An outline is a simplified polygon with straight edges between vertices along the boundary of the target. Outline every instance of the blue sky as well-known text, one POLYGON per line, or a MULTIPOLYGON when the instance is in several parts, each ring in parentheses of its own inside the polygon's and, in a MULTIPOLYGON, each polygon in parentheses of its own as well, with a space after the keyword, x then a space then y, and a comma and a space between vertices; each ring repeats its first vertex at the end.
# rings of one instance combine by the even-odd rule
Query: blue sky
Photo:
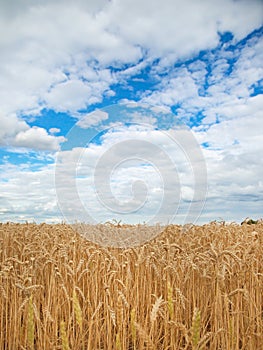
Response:
POLYGON ((53 222, 81 220, 95 223, 115 219, 125 222, 202 223, 214 220, 240 221, 247 217, 263 218, 263 163, 261 155, 263 151, 262 133, 263 129, 263 4, 261 0, 183 1, 165 0, 160 7, 160 1, 114 0, 84 1, 32 1, 13 0, 0 3, 0 28, 5 35, 0 37, 0 221, 20 221, 53 222))

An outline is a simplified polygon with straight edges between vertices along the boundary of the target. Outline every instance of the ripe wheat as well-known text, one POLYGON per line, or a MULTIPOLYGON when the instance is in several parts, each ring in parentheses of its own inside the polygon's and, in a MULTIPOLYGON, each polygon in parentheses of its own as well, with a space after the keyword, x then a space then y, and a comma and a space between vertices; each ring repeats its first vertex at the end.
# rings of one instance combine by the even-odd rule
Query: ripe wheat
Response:
MULTIPOLYGON (((228 224, 215 222, 201 226, 189 226, 187 231, 178 225, 170 225, 157 237, 144 245, 131 248, 106 248, 90 242, 72 228, 64 224, 54 225, 19 224, 13 223, 0 224, 0 350, 28 349, 59 350, 109 350, 113 349, 132 350, 149 349, 191 350, 195 349, 248 350, 263 349, 263 224, 260 220, 255 224, 228 224)), ((103 233, 102 241, 109 230, 109 237, 125 230, 135 230, 138 237, 148 229, 144 225, 121 227, 118 222, 118 227, 108 224, 103 228, 99 224, 95 231, 103 233)))

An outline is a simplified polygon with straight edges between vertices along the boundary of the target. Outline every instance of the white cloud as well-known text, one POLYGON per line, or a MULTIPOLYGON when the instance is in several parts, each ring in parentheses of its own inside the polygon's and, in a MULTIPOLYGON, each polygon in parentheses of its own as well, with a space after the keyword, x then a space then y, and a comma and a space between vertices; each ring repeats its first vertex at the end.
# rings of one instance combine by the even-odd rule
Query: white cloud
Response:
POLYGON ((26 122, 18 119, 15 115, 11 115, 7 117, 6 115, 0 114, 1 129, 0 130, 0 145, 7 147, 20 147, 29 148, 37 150, 58 150, 60 143, 65 141, 65 138, 61 136, 57 137, 53 135, 49 135, 45 129, 37 127, 30 127, 26 122))
POLYGON ((160 85, 158 90, 153 92, 147 97, 142 100, 143 102, 155 105, 155 104, 160 105, 170 106, 174 105, 178 103, 184 103, 194 98, 197 99, 198 97, 198 86, 193 78, 189 72, 186 68, 182 68, 178 69, 174 69, 173 73, 164 78, 160 85))
POLYGON ((263 164, 261 155, 263 151, 262 136, 260 130, 263 130, 263 122, 261 116, 262 105, 263 101, 262 96, 258 95, 249 99, 238 106, 233 103, 225 112, 225 119, 219 123, 213 124, 207 128, 199 127, 194 128, 197 140, 201 143, 205 143, 209 148, 203 148, 204 156, 206 160, 208 175, 208 188, 207 209, 208 213, 220 216, 227 220, 242 220, 247 216, 258 217, 262 217, 262 206, 258 204, 263 202, 262 174, 263 172, 263 164))
MULTIPOLYGON (((86 108, 87 104, 90 99, 92 100, 92 92, 90 87, 79 80, 73 81, 67 81, 57 85, 48 92, 45 99, 49 108, 59 111, 73 111, 86 108)), ((93 101, 98 103, 98 100, 93 101)))
MULTIPOLYGON (((20 0, 1 3, 1 13, 0 30, 6 34, 0 38, 1 55, 0 60, 0 104, 4 113, 20 112, 36 114, 43 108, 47 107, 74 113, 79 109, 101 100, 103 94, 109 92, 112 83, 134 74, 156 58, 161 58, 160 66, 166 66, 178 59, 184 58, 205 49, 215 47, 219 42, 218 31, 232 31, 237 41, 262 24, 262 2, 258 0, 246 1, 224 0, 220 2, 207 0, 197 2, 193 0, 182 1, 167 0, 162 7, 158 1, 121 0, 111 1, 55 1, 30 1, 26 3, 20 0), (107 66, 121 67, 128 63, 134 66, 115 74, 107 66)), ((253 73, 251 68, 249 75, 253 73)))
POLYGON ((20 131, 15 137, 13 144, 14 146, 21 147, 30 148, 36 150, 59 150, 60 146, 60 143, 65 141, 66 139, 62 136, 56 137, 52 135, 49 135, 45 129, 37 127, 33 127, 24 131, 20 131))
POLYGON ((10 144, 17 133, 22 131, 26 131, 28 128, 28 126, 25 121, 20 120, 13 114, 7 117, 5 114, 0 113, 1 128, 0 129, 0 145, 6 145, 10 144))
MULTIPOLYGON (((263 52, 261 37, 254 37, 227 55, 224 50, 210 54, 188 65, 183 65, 176 69, 168 70, 159 85, 159 89, 143 95, 142 101, 160 105, 164 103, 170 107, 177 104, 181 105, 176 112, 178 119, 183 120, 189 123, 190 118, 195 118, 197 125, 192 128, 196 138, 200 144, 204 143, 203 151, 206 161, 208 173, 208 192, 207 205, 202 218, 213 219, 213 215, 218 215, 217 220, 222 216, 227 220, 242 220, 245 216, 262 217, 261 204, 263 200, 262 183, 263 164, 260 157, 263 152, 261 129, 263 130, 262 118, 263 100, 262 94, 250 96, 253 91, 253 84, 261 79, 263 75, 261 60, 263 52), (199 121, 196 116, 199 111, 205 118, 199 121), (177 87, 175 82, 182 80, 177 87), (206 78, 208 83, 204 89, 206 78)), ((155 75, 159 72, 152 71, 155 75)))
POLYGON ((157 125, 157 118, 153 116, 149 115, 145 115, 141 113, 137 112, 133 112, 135 113, 131 113, 131 122, 134 123, 150 125, 157 125))
MULTIPOLYGON (((92 218, 96 221, 104 221, 115 218, 124 222, 134 219, 141 222, 150 220, 153 213, 157 213, 163 201, 163 180, 167 189, 165 206, 166 214, 176 214, 175 222, 183 222, 192 199, 195 186, 192 166, 198 167, 198 163, 191 163, 187 157, 192 153, 194 158, 195 149, 183 150, 172 138, 174 131, 169 133, 133 126, 120 128, 111 133, 104 134, 101 145, 91 144, 86 148, 76 148, 72 150, 59 152, 56 167, 49 165, 35 171, 30 170, 30 165, 13 166, 7 163, 1 167, 0 176, 1 203, 0 214, 2 219, 52 221, 61 219, 56 202, 55 190, 57 191, 59 204, 63 209, 67 219, 71 220, 92 218), (103 199, 109 208, 105 208, 98 199, 96 191, 106 189, 103 199), (133 198, 132 185, 137 181, 141 181, 138 185, 140 195, 133 198), (94 171, 97 167, 98 174, 94 184, 94 171), (143 182, 149 191, 145 197, 143 182), (143 209, 133 212, 142 203, 143 209), (134 215, 126 215, 130 210, 134 215), (56 189, 54 182, 54 176, 56 176, 56 189), (113 199, 108 189, 112 191, 113 199), (155 168, 151 164, 152 159, 154 164, 155 168)), ((200 222, 216 219, 234 220, 241 221, 246 211, 246 216, 260 217, 262 215, 256 202, 263 199, 262 174, 263 164, 259 155, 263 152, 262 143, 258 136, 258 130, 263 128, 255 115, 246 122, 247 118, 233 119, 211 126, 206 133, 196 128, 194 134, 198 141, 211 143, 211 147, 203 149, 208 171, 208 184, 207 205, 200 222), (238 210, 233 203, 239 202, 238 210), (238 136, 238 143, 233 142, 238 136), (247 208, 242 203, 245 199, 247 208)), ((186 139, 183 135, 177 135, 177 139, 186 139)))
MULTIPOLYGON (((156 216, 155 221, 167 222, 173 218, 177 210, 181 210, 181 219, 182 223, 187 215, 194 191, 199 191, 195 187, 201 181, 205 182, 204 173, 200 165, 202 160, 198 156, 198 144, 192 144, 186 132, 181 130, 168 132, 162 132, 145 125, 131 125, 127 127, 120 127, 103 134, 100 144, 91 144, 86 148, 76 148, 71 151, 61 151, 58 156, 56 178, 57 190, 60 206, 69 220, 88 220, 92 218, 98 222, 114 218, 121 218, 125 221, 148 221, 156 216)), ((201 188, 195 199, 199 201, 200 207, 205 195, 201 188)))
POLYGON ((95 111, 85 115, 86 116, 82 116, 81 119, 75 124, 84 129, 90 128, 89 127, 97 125, 102 121, 104 121, 108 119, 108 113, 105 112, 101 110, 95 110, 95 111))
MULTIPOLYGON (((224 58, 225 54, 225 50, 219 50, 215 53, 207 53, 202 60, 199 59, 188 65, 183 63, 180 67, 174 69, 170 69, 162 79, 155 90, 146 92, 142 96, 142 102, 160 106, 165 105, 169 107, 179 105, 179 107, 176 112, 178 119, 188 122, 190 118, 196 118, 197 113, 200 112, 206 117, 202 121, 203 124, 210 124, 220 120, 235 118, 240 115, 237 109, 243 110, 243 114, 247 114, 248 103, 252 106, 252 100, 255 109, 262 108, 259 104, 260 96, 250 100, 250 95, 253 91, 253 85, 263 77, 263 69, 260 63, 263 58, 263 42, 260 37, 249 39, 246 44, 238 48, 231 53, 231 58, 224 58)), ((158 74, 154 69, 152 74, 158 74)))
POLYGON ((232 102, 230 101, 216 108, 216 112, 221 115, 222 120, 223 119, 237 119, 237 123, 239 117, 247 117, 246 122, 250 123, 250 118, 255 115, 258 117, 258 122, 260 123, 262 118, 260 118, 261 113, 263 106, 263 96, 261 95, 256 95, 258 96, 248 97, 244 99, 233 100, 232 102))
POLYGON ((207 0, 201 1, 189 0, 184 2, 171 0, 166 1, 162 7, 158 1, 115 1, 109 9, 111 32, 118 33, 132 44, 136 43, 149 50, 153 55, 164 57, 168 54, 178 57, 186 56, 197 51, 215 46, 218 42, 218 31, 232 31, 237 38, 240 39, 262 23, 262 7, 260 1, 238 1, 240 2, 225 0, 221 2, 207 0), (240 23, 245 24, 240 27, 240 23))
POLYGON ((49 130, 50 134, 55 134, 60 132, 61 130, 58 128, 50 128, 49 130))
POLYGON ((25 165, 15 166, 8 163, 0 166, 0 221, 34 221, 39 222, 43 221, 48 222, 61 222, 63 218, 60 213, 56 201, 56 195, 54 185, 54 165, 46 166, 36 171, 33 171, 25 165))

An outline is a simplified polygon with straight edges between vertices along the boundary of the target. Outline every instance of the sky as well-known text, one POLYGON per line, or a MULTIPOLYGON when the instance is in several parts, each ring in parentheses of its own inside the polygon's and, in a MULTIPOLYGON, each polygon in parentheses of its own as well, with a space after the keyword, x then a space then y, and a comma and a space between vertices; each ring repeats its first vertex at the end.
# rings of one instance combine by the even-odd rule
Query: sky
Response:
POLYGON ((131 223, 204 223, 215 220, 240 222, 247 217, 263 218, 263 64, 263 0, 166 0, 162 1, 134 0, 0 0, 0 159, 0 221, 57 223, 81 221, 97 223, 113 220, 131 223))

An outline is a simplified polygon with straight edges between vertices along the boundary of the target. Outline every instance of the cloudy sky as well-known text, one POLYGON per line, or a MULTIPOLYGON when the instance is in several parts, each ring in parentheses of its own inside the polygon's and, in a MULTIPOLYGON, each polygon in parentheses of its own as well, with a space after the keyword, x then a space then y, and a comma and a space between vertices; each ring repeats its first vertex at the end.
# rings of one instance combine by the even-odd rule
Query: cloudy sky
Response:
POLYGON ((263 95, 263 2, 259 0, 166 0, 162 1, 134 0, 0 0, 0 168, 0 221, 20 221, 53 222, 81 220, 91 222, 102 222, 114 219, 126 222, 191 222, 202 223, 214 220, 240 221, 247 217, 263 218, 263 95))

